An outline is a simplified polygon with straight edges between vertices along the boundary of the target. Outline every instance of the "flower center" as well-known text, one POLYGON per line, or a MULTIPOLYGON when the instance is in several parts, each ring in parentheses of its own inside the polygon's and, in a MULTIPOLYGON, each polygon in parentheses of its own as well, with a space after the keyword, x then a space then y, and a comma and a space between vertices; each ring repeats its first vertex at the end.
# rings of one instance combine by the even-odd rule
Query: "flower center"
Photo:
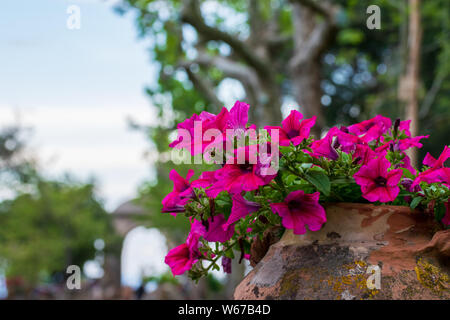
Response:
POLYGON ((291 139, 299 135, 299 134, 298 130, 289 130, 291 131, 287 132, 287 136, 291 139))
POLYGON ((375 124, 374 122, 371 122, 369 123, 364 126, 366 130, 368 130, 372 128, 375 124))
POLYGON ((248 163, 244 163, 246 164, 239 164, 239 167, 241 171, 247 172, 251 172, 253 169, 253 165, 248 163))
POLYGON ((299 209, 300 205, 301 207, 301 202, 297 200, 293 200, 288 202, 288 206, 289 210, 299 209))
POLYGON ((374 182, 378 185, 377 186, 383 187, 386 186, 387 180, 386 178, 380 176, 375 179, 374 178, 374 182))

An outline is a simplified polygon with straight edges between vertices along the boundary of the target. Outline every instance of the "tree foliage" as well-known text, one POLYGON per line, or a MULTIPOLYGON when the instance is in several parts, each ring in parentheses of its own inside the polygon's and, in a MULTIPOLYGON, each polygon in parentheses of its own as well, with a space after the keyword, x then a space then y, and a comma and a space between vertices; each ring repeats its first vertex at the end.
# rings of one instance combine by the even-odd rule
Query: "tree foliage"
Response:
POLYGON ((101 238, 108 244, 115 240, 115 234, 112 229, 110 217, 104 209, 100 200, 96 197, 94 184, 75 181, 68 177, 58 180, 45 179, 38 171, 34 163, 21 154, 25 142, 21 137, 21 128, 16 127, 4 129, 0 135, 1 188, 10 188, 11 195, 8 200, 0 201, 0 251, 1 269, 6 272, 6 276, 19 276, 24 280, 27 286, 32 287, 37 283, 43 281, 51 281, 53 276, 57 274, 64 274, 67 267, 74 264, 82 267, 87 260, 93 259, 95 254, 94 241, 101 238))

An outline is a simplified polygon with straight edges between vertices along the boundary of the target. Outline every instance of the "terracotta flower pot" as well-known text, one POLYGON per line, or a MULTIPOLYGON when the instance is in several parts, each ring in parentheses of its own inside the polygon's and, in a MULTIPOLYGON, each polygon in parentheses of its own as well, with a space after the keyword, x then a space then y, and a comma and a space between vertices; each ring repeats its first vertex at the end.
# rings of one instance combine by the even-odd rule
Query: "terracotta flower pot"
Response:
POLYGON ((408 207, 347 203, 326 205, 327 222, 319 232, 308 232, 304 235, 293 235, 292 230, 286 230, 280 241, 272 245, 264 257, 237 287, 234 294, 234 299, 450 299, 450 230, 439 231, 439 227, 433 219, 423 213, 411 211, 408 207))

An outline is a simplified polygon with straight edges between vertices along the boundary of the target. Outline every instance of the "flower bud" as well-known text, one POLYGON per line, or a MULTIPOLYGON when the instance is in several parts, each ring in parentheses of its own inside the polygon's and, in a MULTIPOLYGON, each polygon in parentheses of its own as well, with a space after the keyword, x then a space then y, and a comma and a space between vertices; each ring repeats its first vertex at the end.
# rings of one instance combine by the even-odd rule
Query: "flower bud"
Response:
POLYGON ((394 127, 394 136, 396 137, 398 133, 398 131, 400 124, 400 118, 398 118, 395 120, 394 127))
POLYGON ((222 263, 223 271, 226 273, 230 274, 232 271, 232 260, 229 258, 225 256, 223 256, 222 259, 222 263))

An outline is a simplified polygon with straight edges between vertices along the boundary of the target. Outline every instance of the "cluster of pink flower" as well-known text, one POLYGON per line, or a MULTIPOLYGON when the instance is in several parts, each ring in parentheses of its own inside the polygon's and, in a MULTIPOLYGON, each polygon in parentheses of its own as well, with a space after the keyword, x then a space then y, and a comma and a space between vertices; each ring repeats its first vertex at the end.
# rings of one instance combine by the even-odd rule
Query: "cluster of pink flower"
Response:
MULTIPOLYGON (((369 120, 346 127, 332 127, 323 139, 315 140, 309 134, 315 123, 315 117, 306 120, 299 111, 292 111, 279 127, 275 126, 265 127, 271 137, 277 133, 278 141, 267 141, 269 153, 280 146, 282 163, 277 173, 268 174, 263 171, 269 164, 250 160, 255 150, 249 144, 243 147, 246 155, 243 163, 238 163, 236 154, 214 171, 204 171, 195 181, 190 181, 194 174, 194 170, 189 170, 185 179, 172 169, 170 176, 175 188, 162 201, 162 212, 175 215, 183 213, 190 218, 191 229, 185 243, 169 251, 165 260, 175 276, 191 270, 193 278, 204 275, 212 268, 219 269, 216 263, 221 257, 224 272, 231 272, 231 260, 234 248, 241 251, 241 260, 249 257, 249 244, 269 226, 281 225, 297 234, 304 234, 307 230, 318 231, 326 221, 326 213, 319 201, 326 202, 332 197, 308 176, 308 170, 313 170, 331 186, 337 183, 340 170, 344 167, 352 184, 359 186, 362 197, 370 202, 392 202, 399 198, 405 199, 407 205, 413 202, 415 207, 421 203, 426 206, 430 203, 437 208, 438 204, 447 210, 439 218, 444 225, 450 225, 449 202, 450 168, 444 167, 444 163, 450 156, 450 148, 446 147, 437 160, 428 154, 423 162, 425 170, 419 173, 412 165, 405 151, 412 147, 422 147, 420 140, 429 136, 412 137, 409 129, 410 121, 395 121, 393 125, 391 119, 379 115, 369 120), (213 242, 222 244, 214 249, 208 245, 213 242), (432 191, 425 186, 436 184, 432 191), (211 263, 205 268, 203 261, 211 263)), ((229 112, 225 107, 218 115, 203 112, 188 119, 178 125, 178 129, 194 133, 194 122, 200 121, 203 130, 214 129, 223 132, 228 129, 246 131, 256 126, 247 124, 249 105, 238 101, 229 112)), ((193 155, 206 149, 212 142, 208 139, 190 139, 186 142, 180 133, 178 138, 170 144, 171 147, 187 149, 193 155)))

